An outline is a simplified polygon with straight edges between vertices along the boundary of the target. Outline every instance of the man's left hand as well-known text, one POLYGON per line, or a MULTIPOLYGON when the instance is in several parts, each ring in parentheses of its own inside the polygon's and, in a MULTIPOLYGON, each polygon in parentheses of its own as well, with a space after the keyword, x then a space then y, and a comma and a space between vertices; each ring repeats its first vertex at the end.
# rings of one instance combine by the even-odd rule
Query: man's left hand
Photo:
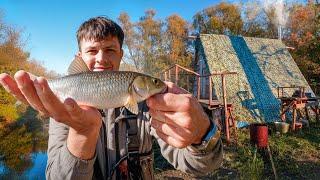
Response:
POLYGON ((195 97, 184 89, 177 87, 174 83, 166 82, 168 88, 168 92, 163 94, 158 94, 151 97, 147 100, 147 106, 148 104, 150 114, 152 118, 151 125, 156 131, 157 135, 167 143, 175 147, 179 148, 183 148, 192 144, 200 144, 203 137, 209 129, 210 123, 208 117, 199 103, 195 97))

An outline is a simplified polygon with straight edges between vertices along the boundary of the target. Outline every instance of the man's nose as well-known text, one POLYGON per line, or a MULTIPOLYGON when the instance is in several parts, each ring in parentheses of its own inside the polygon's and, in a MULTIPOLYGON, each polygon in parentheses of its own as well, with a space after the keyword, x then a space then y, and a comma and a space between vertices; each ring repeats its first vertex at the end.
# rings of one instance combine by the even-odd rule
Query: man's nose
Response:
POLYGON ((96 55, 96 62, 100 64, 104 62, 108 62, 107 61, 106 53, 101 50, 100 49, 96 55))

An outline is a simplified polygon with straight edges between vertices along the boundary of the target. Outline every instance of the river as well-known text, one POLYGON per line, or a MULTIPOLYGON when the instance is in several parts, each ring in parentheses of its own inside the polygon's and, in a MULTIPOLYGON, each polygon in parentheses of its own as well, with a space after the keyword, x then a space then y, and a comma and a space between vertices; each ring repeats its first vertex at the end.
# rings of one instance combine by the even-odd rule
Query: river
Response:
POLYGON ((48 120, 43 120, 38 119, 34 111, 30 109, 25 113, 15 122, 8 125, 4 128, 0 129, 0 179, 25 179, 40 180, 45 179, 45 172, 47 161, 47 155, 48 125, 48 120))
POLYGON ((45 152, 36 152, 29 155, 31 156, 31 160, 33 165, 27 169, 22 172, 20 172, 13 170, 9 168, 2 162, 0 164, 0 179, 28 179, 33 180, 38 179, 40 180, 45 179, 45 172, 47 160, 47 153, 45 152))

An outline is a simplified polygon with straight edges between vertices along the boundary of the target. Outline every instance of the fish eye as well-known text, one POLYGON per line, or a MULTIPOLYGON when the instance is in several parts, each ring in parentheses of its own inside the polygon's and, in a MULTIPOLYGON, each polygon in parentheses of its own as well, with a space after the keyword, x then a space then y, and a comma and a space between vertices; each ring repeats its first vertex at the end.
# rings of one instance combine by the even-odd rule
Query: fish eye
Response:
POLYGON ((153 79, 153 83, 157 85, 159 84, 159 83, 158 79, 153 79))

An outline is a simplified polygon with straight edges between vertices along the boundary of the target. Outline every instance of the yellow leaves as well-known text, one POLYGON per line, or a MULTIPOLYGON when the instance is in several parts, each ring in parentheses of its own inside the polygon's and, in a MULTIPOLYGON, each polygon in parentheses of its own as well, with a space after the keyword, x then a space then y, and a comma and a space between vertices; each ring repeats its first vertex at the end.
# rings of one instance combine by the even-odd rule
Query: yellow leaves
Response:
POLYGON ((180 64, 180 65, 189 67, 189 66, 191 62, 191 58, 188 58, 188 52, 187 54, 188 45, 188 41, 186 37, 188 36, 189 28, 187 21, 186 21, 178 15, 174 14, 166 18, 166 23, 167 27, 166 34, 168 38, 166 42, 168 44, 169 50, 169 56, 170 64, 180 64), (189 62, 185 63, 186 59, 189 62))
POLYGON ((185 36, 187 32, 188 25, 186 21, 181 17, 178 15, 175 14, 170 16, 166 19, 167 23, 167 30, 169 33, 173 33, 178 36, 181 37, 185 36))
POLYGON ((194 17, 194 20, 193 25, 194 23, 196 29, 202 33, 217 33, 222 34, 227 33, 235 35, 239 35, 240 34, 242 30, 243 22, 241 18, 241 14, 240 9, 237 5, 223 2, 219 4, 218 5, 209 7, 202 11, 197 13, 194 17))
MULTIPOLYGON (((21 31, 14 28, 6 24, 2 21, 0 16, 0 33, 1 37, 0 42, 0 73, 7 73, 12 75, 21 68, 35 74, 44 76, 48 74, 43 66, 38 62, 34 60, 29 59, 30 54, 24 51, 23 46, 23 42, 21 38, 21 31)), ((0 86, 0 127, 6 124, 10 124, 18 119, 22 110, 21 108, 16 109, 15 104, 16 100, 13 96, 9 94, 0 86)))
POLYGON ((19 116, 19 115, 14 105, 10 104, 1 104, 0 109, 0 124, 3 121, 5 121, 5 123, 10 123, 16 120, 19 116))
MULTIPOLYGON (((189 47, 187 36, 189 32, 190 24, 180 16, 176 14, 167 17, 165 21, 155 19, 156 14, 155 10, 150 9, 146 11, 144 16, 140 17, 138 22, 132 23, 127 13, 121 13, 118 19, 125 33, 125 40, 124 45, 128 50, 126 54, 128 61, 133 63, 137 71, 153 75, 174 63, 184 63, 179 65, 189 66, 192 59, 190 53, 187 51, 189 47)), ((131 68, 126 64, 122 64, 122 68, 125 69, 131 68)))

